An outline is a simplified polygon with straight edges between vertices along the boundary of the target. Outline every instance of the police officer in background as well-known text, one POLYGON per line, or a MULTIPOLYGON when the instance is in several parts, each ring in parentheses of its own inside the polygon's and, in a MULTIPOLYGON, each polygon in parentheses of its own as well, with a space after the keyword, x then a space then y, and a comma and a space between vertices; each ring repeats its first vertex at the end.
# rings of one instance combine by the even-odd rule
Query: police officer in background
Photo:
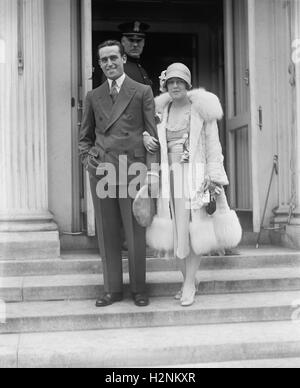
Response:
MULTIPOLYGON (((122 37, 121 42, 125 50, 127 57, 127 61, 124 66, 124 70, 127 75, 135 81, 143 84, 152 86, 153 84, 146 71, 142 66, 140 62, 141 58, 145 45, 145 41, 146 33, 150 27, 148 24, 137 21, 120 24, 119 29, 122 33, 122 37)), ((146 148, 149 153, 154 153, 158 151, 159 147, 159 143, 156 139, 152 137, 146 132, 144 132, 144 141, 146 148)))
POLYGON ((142 66, 140 62, 141 58, 145 45, 145 41, 146 33, 150 27, 148 24, 136 21, 125 23, 120 25, 119 28, 122 33, 122 38, 121 42, 124 47, 127 58, 127 62, 124 67, 125 72, 129 77, 138 82, 143 84, 152 86, 152 82, 148 75, 146 71, 142 66))

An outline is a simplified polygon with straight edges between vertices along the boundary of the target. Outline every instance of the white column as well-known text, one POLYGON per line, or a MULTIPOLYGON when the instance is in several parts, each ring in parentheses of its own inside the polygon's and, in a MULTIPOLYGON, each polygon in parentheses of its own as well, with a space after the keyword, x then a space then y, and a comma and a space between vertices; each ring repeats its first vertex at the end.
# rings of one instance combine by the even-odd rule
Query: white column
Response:
POLYGON ((296 133, 295 156, 297 157, 295 170, 296 176, 296 196, 297 212, 300 216, 300 150, 300 89, 300 0, 295 0, 295 12, 294 16, 295 20, 294 46, 295 51, 297 51, 295 60, 295 80, 296 78, 295 91, 296 96, 295 103, 295 123, 296 133))
POLYGON ((0 64, 0 201, 0 259, 35 257, 42 258, 59 257, 59 237, 56 225, 53 221, 53 217, 48 210, 47 144, 45 74, 45 51, 44 0, 0 0, 0 39, 4 42, 6 50, 5 63, 0 64))
POLYGON ((292 46, 293 54, 292 59, 294 63, 295 67, 294 101, 293 102, 293 145, 292 162, 293 176, 292 189, 294 196, 294 203, 296 207, 294 211, 290 226, 287 227, 287 232, 288 236, 296 247, 300 248, 300 154, 299 149, 300 151, 300 0, 293 0, 292 5, 291 21, 292 25, 292 46))

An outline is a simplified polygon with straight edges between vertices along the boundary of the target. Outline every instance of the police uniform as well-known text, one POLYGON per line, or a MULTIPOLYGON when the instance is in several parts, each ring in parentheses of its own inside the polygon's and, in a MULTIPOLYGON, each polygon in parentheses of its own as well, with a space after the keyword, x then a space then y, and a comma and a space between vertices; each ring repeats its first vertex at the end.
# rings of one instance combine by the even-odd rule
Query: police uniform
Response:
MULTIPOLYGON (((127 53, 127 62, 124 67, 124 70, 127 75, 134 80, 142 84, 153 86, 153 83, 150 78, 146 70, 141 65, 140 59, 131 57, 127 53)), ((140 39, 144 39, 146 35, 146 31, 148 31, 150 27, 148 24, 139 22, 140 21, 136 21, 132 22, 125 23, 120 25, 119 28, 123 35, 129 38, 140 39)))
POLYGON ((140 63, 139 59, 136 59, 129 56, 127 56, 127 62, 124 66, 124 70, 127 75, 132 79, 142 84, 149 85, 152 87, 153 83, 149 77, 146 71, 142 66, 140 63))

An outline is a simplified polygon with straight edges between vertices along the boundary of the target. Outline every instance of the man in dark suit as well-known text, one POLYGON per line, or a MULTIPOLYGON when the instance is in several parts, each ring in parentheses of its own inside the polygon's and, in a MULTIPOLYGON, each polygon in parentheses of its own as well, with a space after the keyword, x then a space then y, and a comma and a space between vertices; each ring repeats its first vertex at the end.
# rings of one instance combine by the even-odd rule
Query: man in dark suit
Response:
MULTIPOLYGON (((145 45, 146 34, 150 27, 148 24, 138 21, 131 21, 119 25, 119 29, 122 33, 121 44, 122 42, 127 59, 124 65, 124 72, 132 79, 142 84, 151 86, 152 88, 153 83, 149 77, 147 71, 141 66, 141 57, 143 53, 145 45)), ((159 144, 153 136, 145 130, 144 135, 144 143, 148 152, 157 152, 159 148, 159 144)), ((104 72, 102 72, 101 83, 106 82, 106 76, 104 72)), ((124 247, 127 247, 125 242, 124 247)))
POLYGON ((146 151, 143 144, 143 134, 145 130, 152 136, 157 138, 157 131, 155 123, 155 111, 153 94, 150 86, 142 85, 129 78, 124 72, 124 66, 126 59, 123 46, 118 41, 108 41, 99 46, 99 62, 102 69, 107 78, 106 82, 98 88, 88 93, 86 100, 85 109, 80 135, 79 150, 83 163, 89 171, 91 188, 95 210, 98 239, 103 265, 105 295, 96 303, 96 307, 105 307, 123 299, 122 261, 121 248, 122 243, 121 232, 121 224, 123 223, 125 231, 129 255, 129 269, 131 289, 135 304, 140 307, 149 305, 149 301, 146 291, 146 252, 145 229, 138 225, 132 211, 133 198, 124 194, 127 190, 134 177, 127 174, 128 168, 135 163, 147 163, 147 181, 152 195, 156 196, 159 188, 158 162, 160 158, 159 151, 152 154, 146 151), (106 173, 112 168, 116 171, 116 181, 111 182, 106 173), (126 174, 121 174, 124 166, 126 174), (102 195, 106 193, 113 194, 108 196, 102 195))

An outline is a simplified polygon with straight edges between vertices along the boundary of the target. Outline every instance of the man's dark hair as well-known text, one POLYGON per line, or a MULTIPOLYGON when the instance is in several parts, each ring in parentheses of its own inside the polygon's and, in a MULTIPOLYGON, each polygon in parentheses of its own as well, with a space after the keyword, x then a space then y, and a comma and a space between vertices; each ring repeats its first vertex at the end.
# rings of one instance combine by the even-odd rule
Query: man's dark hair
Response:
POLYGON ((108 40, 102 43, 98 46, 98 56, 100 56, 100 49, 107 47, 118 46, 119 48, 120 53, 122 57, 125 55, 125 50, 123 46, 119 41, 115 40, 108 40))

